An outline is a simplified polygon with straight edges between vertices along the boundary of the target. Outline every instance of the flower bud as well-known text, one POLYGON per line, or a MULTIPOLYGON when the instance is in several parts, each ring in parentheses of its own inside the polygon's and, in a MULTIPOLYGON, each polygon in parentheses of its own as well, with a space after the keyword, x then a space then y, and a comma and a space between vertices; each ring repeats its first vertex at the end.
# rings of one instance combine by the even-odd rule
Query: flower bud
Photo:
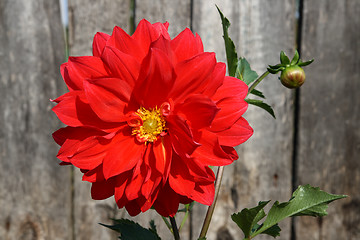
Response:
POLYGON ((304 83, 305 79, 305 74, 304 70, 300 67, 296 65, 294 65, 292 66, 286 67, 281 73, 280 79, 282 84, 286 87, 289 88, 297 88, 301 86, 304 83))

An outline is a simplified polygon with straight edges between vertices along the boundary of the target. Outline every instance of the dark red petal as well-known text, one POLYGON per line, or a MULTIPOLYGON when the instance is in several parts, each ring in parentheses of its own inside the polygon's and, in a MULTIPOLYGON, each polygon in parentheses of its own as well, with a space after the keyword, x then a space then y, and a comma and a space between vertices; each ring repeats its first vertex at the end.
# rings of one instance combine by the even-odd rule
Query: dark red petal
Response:
POLYGON ((99 166, 91 170, 86 170, 86 172, 84 172, 84 174, 82 178, 83 181, 94 182, 106 181, 105 180, 103 173, 103 167, 101 163, 99 166))
POLYGON ((140 62, 142 61, 146 53, 142 49, 138 42, 133 39, 133 37, 129 36, 124 30, 119 27, 115 26, 113 30, 112 34, 110 37, 107 42, 107 46, 115 47, 116 48, 122 52, 126 54, 130 55, 136 58, 137 61, 140 62))
POLYGON ((128 83, 129 86, 133 87, 139 75, 140 69, 140 63, 134 57, 123 52, 111 46, 107 46, 104 50, 101 58, 109 68, 112 76, 119 78, 128 83))
POLYGON ((216 65, 215 53, 210 53, 206 52, 198 55, 188 60, 179 63, 175 66, 175 70, 177 77, 174 87, 172 91, 171 96, 174 100, 180 102, 190 94, 195 93, 201 92, 200 86, 206 81, 208 77, 213 71, 216 65))
POLYGON ((126 118, 124 114, 124 110, 130 97, 131 89, 127 83, 123 80, 115 78, 106 78, 102 79, 90 80, 84 82, 85 93, 91 107, 100 119, 104 121, 111 122, 120 122, 125 121, 126 118))
POLYGON ((114 188, 115 188, 113 179, 108 179, 110 180, 100 182, 96 182, 92 183, 91 191, 91 195, 94 200, 102 200, 110 197, 114 195, 114 188))
POLYGON ((69 57, 68 63, 64 70, 64 75, 67 75, 65 81, 68 80, 67 84, 71 89, 75 90, 79 90, 83 89, 83 83, 85 79, 90 79, 102 77, 107 76, 108 74, 105 68, 104 64, 100 58, 91 56, 82 56, 80 57, 69 57))
POLYGON ((155 108, 155 106, 161 107, 159 106, 168 99, 169 93, 173 86, 174 82, 176 78, 172 64, 166 54, 162 51, 153 47, 150 51, 148 56, 144 60, 141 67, 141 72, 137 83, 134 90, 134 96, 138 103, 142 106, 146 108, 155 108))
POLYGON ((221 166, 230 164, 236 159, 233 159, 220 147, 218 139, 216 134, 206 130, 203 130, 201 138, 199 142, 201 145, 196 149, 192 155, 192 157, 194 157, 200 162, 205 165, 216 166, 221 166))
POLYGON ((114 139, 112 146, 108 151, 103 163, 104 175, 106 179, 118 175, 131 169, 140 161, 141 161, 143 156, 144 150, 144 144, 140 144, 136 142, 134 137, 130 135, 123 135, 122 133, 118 133, 118 134, 114 139))
POLYGON ((139 205, 136 200, 135 200, 128 202, 125 206, 125 207, 130 216, 134 216, 138 215, 141 211, 141 209, 139 205))
POLYGON ((93 56, 100 57, 101 57, 103 51, 107 41, 110 37, 108 34, 100 32, 97 32, 94 37, 93 42, 93 56))
POLYGON ((131 171, 127 171, 127 172, 121 174, 114 177, 115 181, 115 190, 114 197, 117 204, 119 208, 121 208, 125 206, 128 201, 124 193, 126 187, 128 182, 131 180, 131 175, 132 177, 131 171))
POLYGON ((127 199, 129 200, 133 200, 139 197, 141 193, 141 189, 145 179, 144 172, 141 173, 136 175, 134 174, 133 178, 128 183, 125 189, 125 194, 127 199))
POLYGON ((161 215, 165 217, 170 217, 168 216, 174 217, 178 209, 179 205, 180 198, 178 194, 170 187, 168 183, 160 190, 156 200, 153 205, 156 211, 161 215))
POLYGON ((252 136, 253 132, 253 130, 245 119, 241 117, 232 127, 226 130, 217 133, 219 140, 220 145, 222 145, 234 147, 241 144, 247 140, 252 136))
POLYGON ((190 122, 190 126, 197 129, 205 127, 210 126, 215 116, 220 109, 219 109, 213 101, 206 96, 198 94, 192 95, 185 99, 184 103, 177 106, 179 112, 185 115, 186 119, 190 122))
POLYGON ((200 38, 198 35, 194 36, 190 29, 187 28, 184 30, 171 41, 171 46, 174 52, 175 52, 176 58, 178 62, 191 58, 198 54, 203 52, 203 46, 200 38))

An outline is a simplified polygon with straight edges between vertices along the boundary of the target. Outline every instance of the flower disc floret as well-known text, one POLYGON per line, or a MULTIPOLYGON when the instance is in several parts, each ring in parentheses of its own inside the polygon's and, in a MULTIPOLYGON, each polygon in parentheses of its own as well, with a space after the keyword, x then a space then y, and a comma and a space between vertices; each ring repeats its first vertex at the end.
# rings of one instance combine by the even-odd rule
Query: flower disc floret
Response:
POLYGON ((134 136, 135 134, 138 141, 147 143, 148 142, 153 142, 157 140, 159 135, 165 132, 166 128, 166 122, 160 111, 161 110, 156 107, 155 109, 151 109, 151 108, 148 110, 142 107, 137 110, 135 114, 139 116, 142 120, 142 124, 133 128, 132 133, 134 136))

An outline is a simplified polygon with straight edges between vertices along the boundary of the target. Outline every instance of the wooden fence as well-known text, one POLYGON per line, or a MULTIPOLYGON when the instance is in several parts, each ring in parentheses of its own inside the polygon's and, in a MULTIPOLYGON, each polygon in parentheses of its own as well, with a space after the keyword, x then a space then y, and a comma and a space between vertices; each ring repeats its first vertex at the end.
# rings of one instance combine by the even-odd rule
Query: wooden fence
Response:
MULTIPOLYGON (((241 56, 245 56, 259 73, 265 70, 267 64, 277 63, 279 51, 284 50, 291 56, 298 44, 304 60, 315 58, 315 63, 306 68, 307 81, 300 91, 295 92, 281 87, 275 76, 270 78, 260 87, 265 93, 277 116, 276 121, 263 111, 250 107, 246 117, 255 130, 253 137, 238 148, 240 158, 232 166, 226 167, 221 194, 207 239, 225 240, 240 239, 242 235, 229 216, 233 212, 256 205, 258 201, 270 199, 284 201, 288 200, 294 186, 309 183, 332 193, 346 194, 351 197, 332 204, 329 210, 329 216, 322 218, 303 217, 281 223, 283 240, 305 239, 310 240, 360 239, 360 60, 360 0, 300 0, 300 10, 297 18, 295 0, 182 0, 69 0, 69 45, 71 55, 90 55, 93 35, 98 31, 110 33, 116 24, 129 32, 143 17, 152 22, 170 21, 170 35, 174 36, 187 26, 201 35, 206 51, 216 51, 218 60, 225 61, 220 19, 215 7, 216 2, 233 24, 229 30, 241 56)), ((89 184, 81 181, 81 174, 70 167, 60 167, 56 158, 58 147, 51 138, 51 133, 61 125, 51 110, 53 104, 48 100, 66 92, 65 87, 59 72, 59 66, 64 60, 64 40, 58 0, 0 0, 0 239, 58 240, 62 239, 79 240, 117 239, 115 235, 97 223, 110 223, 109 217, 128 217, 127 212, 116 208, 114 200, 97 201, 91 200, 89 184)), ((183 239, 196 239, 206 208, 196 205, 187 224, 181 233, 183 239)), ((149 219, 154 219, 164 240, 171 238, 165 226, 153 211, 134 218, 147 226, 149 219)))

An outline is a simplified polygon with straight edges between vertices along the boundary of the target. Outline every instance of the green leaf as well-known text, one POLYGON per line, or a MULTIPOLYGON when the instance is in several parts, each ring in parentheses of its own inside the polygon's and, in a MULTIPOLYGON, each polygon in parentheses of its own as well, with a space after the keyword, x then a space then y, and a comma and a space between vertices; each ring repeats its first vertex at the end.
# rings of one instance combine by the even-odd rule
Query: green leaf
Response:
POLYGON ((143 227, 139 225, 139 224, 127 219, 117 219, 119 220, 114 220, 115 224, 113 225, 109 225, 101 224, 100 222, 100 225, 107 227, 115 231, 120 233, 121 235, 119 238, 123 240, 135 240, 133 239, 140 240, 161 240, 156 231, 155 225, 150 223, 151 227, 150 229, 143 228, 143 227))
POLYGON ((301 67, 306 66, 310 64, 315 60, 313 59, 305 62, 302 62, 301 59, 297 65, 301 67))
POLYGON ((276 201, 270 210, 266 219, 264 222, 262 227, 249 236, 252 238, 258 234, 262 233, 276 224, 287 217, 303 215, 318 216, 322 216, 327 215, 326 206, 331 202, 338 199, 345 198, 345 195, 336 195, 327 193, 309 185, 299 186, 297 190, 294 192, 290 201, 279 204, 276 201))
POLYGON ((200 237, 202 238, 198 238, 198 240, 206 240, 206 237, 200 237))
POLYGON ((250 209, 244 208, 241 212, 233 214, 231 217, 234 222, 238 225, 243 232, 245 236, 245 238, 248 238, 252 232, 253 228, 256 227, 257 223, 258 222, 266 216, 266 215, 263 209, 270 201, 265 201, 267 202, 261 202, 255 207, 250 209))
POLYGON ((271 236, 275 238, 278 236, 280 236, 280 232, 281 230, 279 226, 277 225, 279 224, 276 224, 274 225, 261 233, 262 234, 266 234, 271 236))
POLYGON ((230 38, 228 34, 228 29, 230 25, 230 24, 229 20, 225 17, 224 16, 220 9, 216 6, 219 13, 222 21, 223 31, 223 36, 225 44, 226 53, 228 66, 229 75, 231 76, 235 76, 235 74, 237 66, 237 60, 238 62, 235 46, 233 42, 230 38))
POLYGON ((284 65, 289 64, 290 64, 290 62, 289 58, 285 55, 284 51, 281 51, 280 56, 280 60, 281 64, 286 64, 284 65))
POLYGON ((265 96, 264 95, 261 91, 254 89, 251 91, 251 95, 252 94, 265 99, 265 96))
POLYGON ((299 59, 299 54, 297 50, 295 50, 295 53, 293 59, 291 61, 290 65, 294 65, 298 63, 299 59))
POLYGON ((273 110, 272 107, 265 103, 261 100, 251 99, 245 99, 245 101, 249 104, 251 104, 261 108, 268 112, 269 114, 275 118, 276 118, 273 110))
POLYGON ((237 63, 236 71, 235 73, 235 77, 243 81, 248 85, 254 81, 258 78, 258 74, 254 71, 251 69, 250 65, 246 59, 240 57, 238 62, 237 63))

